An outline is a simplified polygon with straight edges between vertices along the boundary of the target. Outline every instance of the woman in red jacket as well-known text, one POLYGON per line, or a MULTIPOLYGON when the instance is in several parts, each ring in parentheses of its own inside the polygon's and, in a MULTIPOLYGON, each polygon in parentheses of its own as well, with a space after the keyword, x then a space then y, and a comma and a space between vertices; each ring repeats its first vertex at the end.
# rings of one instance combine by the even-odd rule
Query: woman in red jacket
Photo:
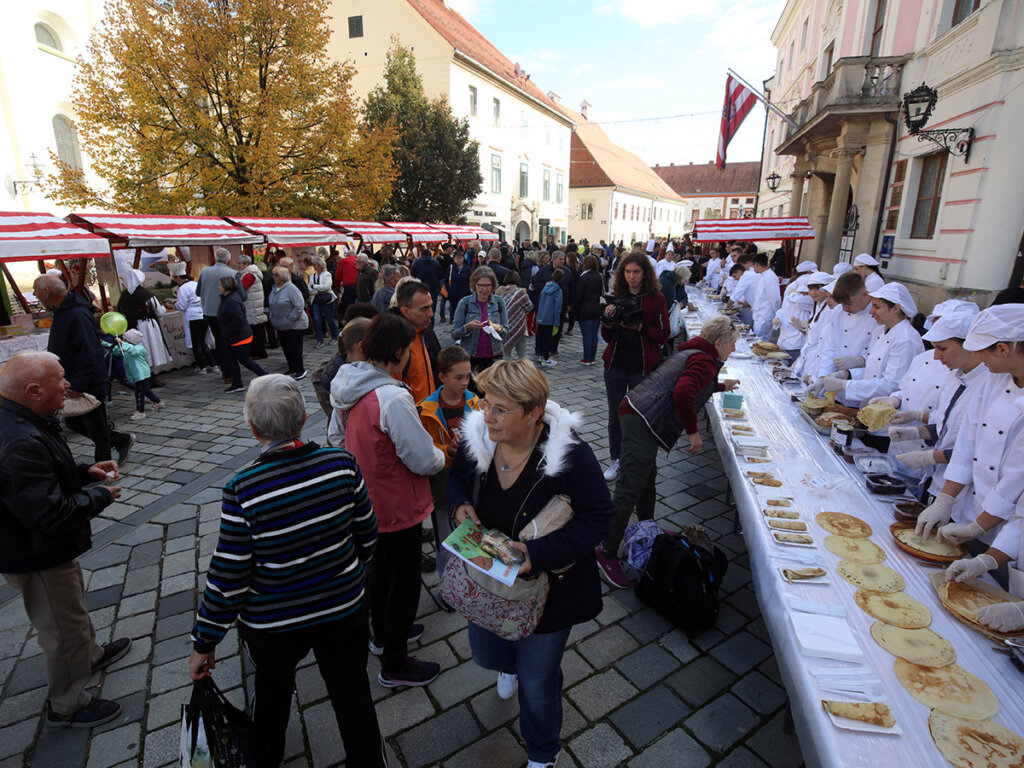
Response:
POLYGON ((604 376, 608 406, 608 426, 611 463, 604 473, 605 480, 612 481, 618 476, 621 445, 621 433, 618 416, 618 407, 626 393, 662 361, 661 347, 668 341, 669 325, 667 304, 650 261, 644 253, 635 251, 619 260, 612 285, 615 302, 608 305, 602 318, 601 334, 607 344, 603 357, 605 367, 604 376))

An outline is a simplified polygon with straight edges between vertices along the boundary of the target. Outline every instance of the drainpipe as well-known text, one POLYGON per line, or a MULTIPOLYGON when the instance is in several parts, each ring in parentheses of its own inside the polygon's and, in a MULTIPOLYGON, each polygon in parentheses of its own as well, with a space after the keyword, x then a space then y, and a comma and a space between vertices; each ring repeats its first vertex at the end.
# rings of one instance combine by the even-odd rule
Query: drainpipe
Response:
POLYGON ((877 255, 882 231, 882 224, 885 213, 887 199, 899 130, 899 119, 886 116, 884 120, 894 127, 886 165, 886 172, 878 214, 876 218, 875 227, 872 240, 872 256, 877 255))

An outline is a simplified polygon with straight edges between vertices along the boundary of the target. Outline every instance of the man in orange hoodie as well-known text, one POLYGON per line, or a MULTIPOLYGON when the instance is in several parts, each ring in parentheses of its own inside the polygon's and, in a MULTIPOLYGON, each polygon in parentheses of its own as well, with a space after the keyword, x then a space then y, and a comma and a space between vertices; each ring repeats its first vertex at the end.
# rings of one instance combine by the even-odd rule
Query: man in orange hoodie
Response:
POLYGON ((396 306, 391 311, 403 317, 412 324, 416 333, 408 363, 401 376, 395 376, 410 387, 415 402, 420 402, 434 392, 440 384, 437 372, 437 359, 441 346, 439 341, 430 326, 433 315, 432 297, 426 284, 418 280, 407 280, 399 285, 396 290, 396 306))

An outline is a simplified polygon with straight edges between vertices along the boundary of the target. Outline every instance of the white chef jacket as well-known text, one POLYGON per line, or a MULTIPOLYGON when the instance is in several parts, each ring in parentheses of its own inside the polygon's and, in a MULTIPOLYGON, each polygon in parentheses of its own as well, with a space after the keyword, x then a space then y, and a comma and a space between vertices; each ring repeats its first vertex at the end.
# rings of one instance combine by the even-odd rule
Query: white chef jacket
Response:
POLYGON ((796 319, 807 322, 810 318, 815 307, 814 301, 808 295, 797 292, 790 292, 788 296, 784 297, 780 308, 776 314, 781 323, 778 344, 782 349, 788 350, 801 349, 805 344, 807 335, 792 324, 791 320, 796 319))
MULTIPOLYGON (((1008 566, 1008 581, 1009 591, 1017 597, 1024 598, 1024 569, 1019 558, 1024 549, 1024 498, 1017 505, 1013 516, 1002 526, 990 546, 1010 556, 1011 560, 1008 566)), ((1023 434, 1017 439, 1024 439, 1023 434)))
POLYGON ((807 374, 816 377, 818 366, 818 356, 823 332, 828 326, 831 320, 830 310, 826 302, 824 301, 815 304, 807 321, 809 326, 801 354, 792 368, 795 375, 800 376, 807 374))
POLYGON ((721 259, 713 259, 708 262, 705 279, 716 291, 721 283, 721 259))
MULTIPOLYGON (((953 450, 959 432, 974 399, 980 395, 989 374, 987 367, 983 364, 978 364, 966 375, 962 370, 952 371, 940 390, 938 406, 932 414, 931 421, 938 437, 933 447, 934 450, 953 450), (950 403, 962 385, 964 389, 951 408, 950 403)), ((933 494, 940 492, 945 480, 947 464, 939 464, 928 468, 932 480, 930 489, 933 494)), ((974 517, 968 517, 970 505, 967 501, 968 494, 961 493, 957 501, 962 513, 958 519, 956 508, 952 517, 958 522, 970 522, 974 517)))
MULTIPOLYGON (((945 365, 936 359, 933 350, 926 350, 914 358, 900 381, 898 390, 892 394, 901 400, 900 410, 918 410, 931 414, 938 407, 942 389, 951 379, 951 373, 945 365)), ((934 419, 929 419, 929 423, 934 423, 934 419)))
POLYGON ((721 292, 731 297, 733 291, 739 282, 733 276, 728 276, 722 284, 721 292))
POLYGON ((875 292, 885 285, 884 279, 877 273, 872 271, 865 280, 865 286, 868 293, 875 292))
POLYGON ((886 396, 897 390, 900 381, 914 358, 925 349, 920 334, 913 328, 908 319, 904 319, 887 331, 879 325, 882 333, 874 336, 865 359, 865 365, 861 378, 849 382, 842 396, 842 401, 848 405, 860 407, 873 397, 886 396))
POLYGON ((750 293, 752 299, 747 302, 751 304, 754 323, 753 330, 757 336, 766 339, 772 333, 772 321, 781 304, 780 285, 778 276, 773 270, 768 269, 757 276, 757 281, 753 289, 750 293))
POLYGON ((1024 430, 1024 415, 1014 402, 1024 395, 1024 388, 1018 387, 1009 373, 988 373, 983 378, 980 391, 971 402, 956 439, 951 460, 945 471, 945 479, 966 485, 960 494, 968 494, 971 503, 962 522, 974 520, 983 511, 1005 520, 1011 517, 1024 488, 1024 439, 1021 435, 1024 430))
POLYGON ((754 289, 757 284, 758 274, 751 268, 747 268, 744 273, 738 281, 736 286, 730 294, 730 298, 735 304, 744 301, 749 305, 753 306, 754 296, 754 289))
MULTIPOLYGON (((875 336, 881 335, 883 329, 870 314, 870 304, 859 312, 852 315, 839 305, 835 308, 834 319, 830 332, 823 336, 820 357, 819 378, 838 371, 833 359, 843 356, 858 356, 866 358, 870 344, 875 336)), ((853 379, 861 379, 865 368, 857 368, 850 372, 853 379)))

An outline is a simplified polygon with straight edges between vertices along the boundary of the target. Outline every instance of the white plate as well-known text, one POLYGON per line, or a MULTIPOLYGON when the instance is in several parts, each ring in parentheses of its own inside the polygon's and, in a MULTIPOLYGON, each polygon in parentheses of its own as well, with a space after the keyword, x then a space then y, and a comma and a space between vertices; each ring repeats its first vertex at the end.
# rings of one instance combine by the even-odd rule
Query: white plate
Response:
POLYGON ((787 519, 779 519, 787 522, 801 522, 808 526, 806 530, 800 531, 793 530, 789 531, 782 529, 772 527, 768 522, 778 518, 770 518, 762 513, 762 519, 766 527, 771 531, 795 533, 801 533, 810 535, 810 526, 806 520, 800 519, 795 520, 787 519))
POLYGON ((746 352, 739 352, 737 351, 730 354, 730 359, 739 359, 743 360, 752 358, 752 353, 746 352))
MULTIPOLYGON (((827 571, 823 576, 806 579, 795 580, 791 583, 795 585, 802 584, 818 584, 827 585, 829 582, 827 571)), ((790 583, 782 572, 787 569, 792 570, 799 570, 800 566, 794 566, 778 565, 777 571, 784 584, 789 585, 790 583)))
MULTIPOLYGON (((746 463, 752 465, 766 468, 773 466, 774 461, 769 455, 762 457, 744 456, 746 463)), ((768 468, 763 471, 769 471, 768 468)))
MULTIPOLYGON (((891 729, 885 727, 857 720, 847 718, 839 717, 827 711, 823 710, 834 726, 841 729, 858 732, 880 734, 899 735, 903 732, 898 720, 891 729)), ((831 699, 835 701, 839 701, 839 699, 831 699)))
MULTIPOLYGON (((775 542, 780 545, 785 546, 817 549, 817 545, 813 542, 808 544, 802 543, 783 541, 779 540, 775 534, 783 533, 785 532, 772 530, 772 537, 775 542)), ((805 531, 802 535, 810 536, 810 534, 805 531)), ((798 533, 797 531, 792 533, 798 533)))

